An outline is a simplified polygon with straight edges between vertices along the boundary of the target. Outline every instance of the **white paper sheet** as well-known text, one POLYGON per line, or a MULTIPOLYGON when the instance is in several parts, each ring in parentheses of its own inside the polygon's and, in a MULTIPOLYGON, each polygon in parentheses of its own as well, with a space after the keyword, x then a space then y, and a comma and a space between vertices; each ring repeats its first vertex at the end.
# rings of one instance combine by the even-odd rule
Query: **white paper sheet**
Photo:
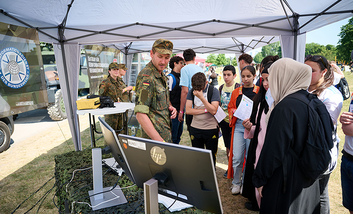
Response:
POLYGON ((216 119, 219 124, 226 116, 225 112, 223 110, 219 105, 216 113, 214 116, 216 119))
POLYGON ((241 101, 238 107, 234 113, 233 115, 238 118, 242 120, 244 120, 250 118, 252 110, 253 102, 252 100, 243 94, 241 101))
POLYGON ((194 206, 177 200, 174 204, 175 199, 173 199, 169 197, 159 194, 158 195, 158 202, 161 203, 166 207, 170 207, 169 210, 171 212, 179 211, 189 208, 194 206), (169 206, 173 203, 174 203, 171 207, 169 206))
POLYGON ((266 102, 267 102, 269 107, 271 107, 272 103, 273 105, 274 100, 271 94, 270 89, 268 89, 265 95, 266 102))

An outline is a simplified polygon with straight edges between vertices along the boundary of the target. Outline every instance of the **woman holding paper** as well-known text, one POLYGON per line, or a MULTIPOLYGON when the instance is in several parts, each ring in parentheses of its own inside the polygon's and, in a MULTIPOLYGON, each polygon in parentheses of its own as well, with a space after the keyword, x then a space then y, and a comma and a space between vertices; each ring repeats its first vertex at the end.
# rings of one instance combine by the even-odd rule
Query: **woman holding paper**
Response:
POLYGON ((266 95, 269 93, 268 88, 269 88, 268 77, 269 76, 268 71, 273 62, 270 62, 264 66, 261 76, 262 79, 259 92, 253 99, 253 107, 252 112, 250 118, 244 120, 242 124, 245 127, 244 136, 245 139, 252 139, 250 143, 248 154, 246 162, 246 168, 243 185, 243 190, 242 195, 251 201, 245 203, 245 207, 250 210, 259 210, 261 198, 257 191, 252 182, 252 177, 255 166, 256 167, 263 145, 265 137, 266 129, 266 123, 265 121, 266 115, 269 109, 268 101, 266 101, 266 95))
MULTIPOLYGON (((231 97, 228 107, 229 117, 229 126, 232 127, 232 135, 230 152, 228 164, 228 178, 233 178, 231 190, 232 194, 239 194, 241 189, 244 176, 242 172, 244 160, 244 152, 246 152, 245 158, 246 157, 250 141, 249 139, 244 139, 244 127, 242 124, 243 120, 239 118, 240 116, 244 119, 250 116, 240 115, 238 113, 238 117, 234 116, 234 114, 239 106, 242 100, 252 100, 259 90, 259 87, 253 84, 256 72, 253 66, 245 66, 241 71, 241 76, 243 85, 233 90, 231 97)), ((244 108, 239 108, 239 111, 244 112, 249 111, 251 112, 252 107, 244 105, 244 108)))

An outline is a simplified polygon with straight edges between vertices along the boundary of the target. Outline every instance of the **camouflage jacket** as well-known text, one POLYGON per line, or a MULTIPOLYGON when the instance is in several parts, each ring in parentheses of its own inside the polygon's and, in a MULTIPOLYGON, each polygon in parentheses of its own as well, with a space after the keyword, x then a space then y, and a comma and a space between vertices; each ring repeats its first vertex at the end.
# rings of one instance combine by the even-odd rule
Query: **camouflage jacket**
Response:
POLYGON ((115 101, 113 102, 118 102, 118 97, 120 102, 129 102, 129 92, 125 91, 127 92, 122 93, 123 89, 127 87, 126 86, 122 79, 123 78, 117 77, 117 80, 115 80, 110 76, 108 76, 108 78, 103 80, 100 85, 99 88, 99 95, 103 96, 107 96, 113 99, 115 101))
MULTIPOLYGON (((169 92, 167 83, 168 79, 163 72, 160 74, 151 61, 150 61, 142 71, 139 74, 136 81, 136 91, 135 110, 134 108, 135 113, 143 113, 147 115, 151 121, 155 129, 166 142, 172 142, 171 139, 170 114, 168 107, 170 102, 169 99, 169 92)), ((142 129, 142 137, 149 138, 147 134, 142 129)))

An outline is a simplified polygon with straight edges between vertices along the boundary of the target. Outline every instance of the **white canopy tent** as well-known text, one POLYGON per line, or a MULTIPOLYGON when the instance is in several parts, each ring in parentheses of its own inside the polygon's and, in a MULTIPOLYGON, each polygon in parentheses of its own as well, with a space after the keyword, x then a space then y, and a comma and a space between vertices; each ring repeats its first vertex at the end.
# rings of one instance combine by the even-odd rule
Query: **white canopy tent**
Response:
MULTIPOLYGON (((171 39, 178 49, 177 43, 189 39, 204 39, 206 45, 210 38, 219 38, 219 41, 215 40, 217 52, 227 53, 232 48, 221 46, 226 43, 220 38, 236 38, 245 47, 248 43, 240 41, 244 37, 253 37, 260 41, 262 36, 277 37, 281 41, 282 57, 289 57, 302 61, 305 47, 305 33, 307 32, 352 16, 353 8, 352 0, 250 0, 246 1, 238 0, 201 0, 197 1, 179 0, 163 1, 153 0, 32 0, 0 0, 0 22, 37 29, 39 34, 40 41, 50 42, 54 44, 58 70, 73 141, 77 150, 81 150, 81 146, 76 106, 79 64, 79 45, 86 44, 101 44, 118 47, 123 43, 127 43, 139 41, 153 41, 159 38, 171 39)), ((203 47, 191 45, 187 48, 203 47)), ((149 47, 135 48, 147 50, 149 47)), ((134 49, 130 45, 130 53, 134 49)), ((186 48, 179 46, 180 50, 186 48)))

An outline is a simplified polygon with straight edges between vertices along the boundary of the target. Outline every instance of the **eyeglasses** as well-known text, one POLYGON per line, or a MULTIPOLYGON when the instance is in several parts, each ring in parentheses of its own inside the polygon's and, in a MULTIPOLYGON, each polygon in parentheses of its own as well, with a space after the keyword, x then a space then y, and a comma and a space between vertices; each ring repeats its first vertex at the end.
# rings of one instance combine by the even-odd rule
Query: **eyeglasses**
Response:
POLYGON ((182 61, 181 61, 178 63, 184 65, 186 64, 182 61))
POLYGON ((317 55, 309 55, 305 57, 305 61, 309 61, 307 60, 312 61, 317 63, 321 62, 324 67, 325 68, 329 67, 327 65, 327 63, 325 63, 322 57, 317 55))

